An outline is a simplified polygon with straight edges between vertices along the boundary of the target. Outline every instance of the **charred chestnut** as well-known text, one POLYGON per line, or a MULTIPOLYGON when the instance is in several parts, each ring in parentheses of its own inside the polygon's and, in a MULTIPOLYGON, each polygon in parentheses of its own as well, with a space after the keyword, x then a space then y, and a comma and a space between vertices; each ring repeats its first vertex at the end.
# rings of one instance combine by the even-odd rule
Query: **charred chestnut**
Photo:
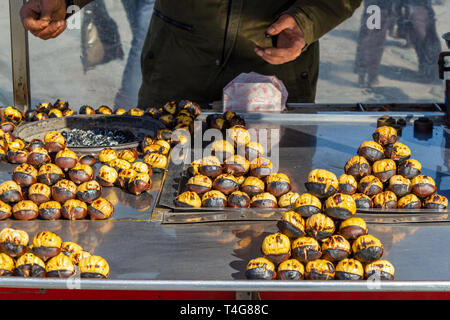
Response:
POLYGON ((131 169, 132 169, 138 173, 144 173, 150 175, 148 176, 152 176, 152 170, 146 163, 141 161, 136 161, 138 162, 133 162, 131 165, 131 169))
POLYGON ((114 112, 115 115, 125 115, 127 112, 128 111, 122 108, 116 108, 114 112))
POLYGON ((97 177, 96 178, 96 179, 102 187, 111 187, 115 185, 118 178, 118 175, 117 170, 107 165, 104 165, 100 167, 97 177))
POLYGON ((282 173, 278 173, 274 174, 270 174, 265 178, 266 182, 266 190, 272 194, 277 197, 279 197, 286 193, 290 191, 291 187, 290 182, 290 180, 288 176, 282 173))
POLYGON ((0 276, 12 276, 15 268, 15 261, 11 257, 4 253, 0 253, 0 276))
POLYGON ((298 199, 300 196, 300 194, 296 192, 290 191, 286 193, 279 197, 278 202, 278 207, 283 208, 289 209, 293 209, 295 208, 295 204, 298 199))
POLYGON ((264 147, 258 142, 254 141, 250 141, 245 147, 245 155, 248 160, 251 161, 256 158, 262 157, 264 154, 264 147))
POLYGON ((331 218, 321 213, 317 213, 307 218, 305 225, 305 230, 307 234, 318 240, 324 239, 330 236, 334 233, 335 229, 335 224, 331 218))
POLYGON ((384 154, 384 149, 381 145, 374 141, 365 141, 359 146, 358 151, 358 155, 363 157, 366 159, 370 162, 374 162, 383 159, 385 155, 384 154))
POLYGON ((64 169, 70 169, 74 167, 78 162, 78 158, 76 154, 71 150, 66 148, 66 149, 60 151, 56 154, 55 159, 55 164, 61 168, 64 169))
POLYGON ((425 198, 435 193, 437 189, 435 182, 432 178, 426 175, 418 175, 411 180, 412 190, 412 192, 420 198, 425 198))
POLYGON ((362 218, 354 217, 345 220, 340 223, 339 230, 339 234, 341 235, 348 240, 354 240, 363 235, 367 235, 368 231, 366 223, 362 218))
POLYGON ((137 175, 137 172, 130 168, 131 169, 125 169, 120 171, 117 182, 120 187, 126 190, 128 188, 128 184, 131 179, 137 175))
POLYGON ((111 148, 106 148, 102 150, 101 150, 98 156, 99 161, 105 164, 107 164, 114 160, 118 158, 118 154, 117 154, 116 150, 115 150, 111 148))
POLYGON ((0 129, 6 133, 11 133, 16 129, 16 125, 13 122, 7 121, 0 123, 0 129))
POLYGON ((351 251, 351 246, 349 242, 346 238, 340 235, 332 235, 322 241, 321 250, 322 248, 322 254, 321 258, 328 260, 332 262, 336 262, 345 259, 350 255, 351 251))
POLYGON ((20 220, 32 220, 38 217, 39 213, 38 212, 38 205, 36 205, 33 201, 29 200, 22 200, 14 205, 12 209, 12 214, 15 219, 20 220))
POLYGON ((1 251, 13 258, 19 257, 27 251, 29 242, 29 236, 27 232, 20 230, 9 228, 5 228, 0 231, 0 247, 1 251))
POLYGON ((128 183, 128 191, 134 195, 138 195, 148 190, 152 187, 152 181, 150 175, 147 173, 136 173, 136 175, 131 178, 128 183))
POLYGON ((186 185, 187 189, 190 191, 195 192, 199 194, 202 194, 211 190, 212 188, 212 182, 210 178, 206 176, 202 175, 195 175, 189 179, 186 185))
POLYGON ((239 190, 239 185, 236 179, 233 175, 229 174, 221 174, 215 178, 212 185, 214 189, 215 189, 221 192, 226 195, 227 195, 235 191, 239 190))
POLYGON ((78 244, 74 242, 70 241, 65 241, 67 242, 63 242, 61 246, 61 253, 65 254, 66 256, 70 257, 71 254, 75 252, 83 251, 83 248, 78 244))
POLYGON ((27 187, 37 182, 37 177, 38 171, 31 165, 24 163, 15 168, 12 175, 12 179, 20 186, 23 187, 27 187))
POLYGON ((252 197, 251 198, 250 206, 253 208, 277 208, 278 204, 277 203, 277 198, 273 195, 272 194, 267 192, 263 192, 252 197))
POLYGON ((90 252, 83 250, 80 251, 75 251, 70 254, 69 257, 74 264, 77 265, 78 265, 80 261, 93 255, 90 252))
POLYGON ((31 185, 28 190, 28 199, 35 203, 35 204, 39 205, 44 202, 50 201, 51 199, 51 193, 52 195, 51 187, 45 184, 41 183, 36 183, 32 185, 31 185))
POLYGON ((227 205, 228 207, 237 208, 249 208, 251 199, 250 198, 246 193, 239 191, 235 191, 229 195, 227 201, 227 205))
POLYGON ((206 117, 206 124, 208 129, 215 129, 220 130, 224 129, 224 128, 226 121, 223 115, 215 114, 211 114, 206 117))
POLYGON ((393 127, 389 126, 381 126, 376 129, 372 136, 373 136, 374 141, 383 146, 390 145, 394 144, 397 140, 398 136, 397 134, 397 130, 393 127))
POLYGON ((35 149, 40 148, 44 148, 44 142, 42 140, 38 139, 32 139, 28 144, 26 147, 26 149, 30 152, 34 150, 35 149))
POLYGON ((42 231, 35 235, 32 242, 32 247, 33 253, 44 261, 56 256, 61 252, 61 248, 62 242, 61 238, 56 234, 52 232, 48 231, 42 231))
POLYGON ((362 178, 359 183, 358 187, 358 191, 370 197, 382 192, 383 190, 383 185, 381 181, 376 177, 372 175, 368 175, 368 176, 362 178))
POLYGON ((322 208, 322 204, 319 198, 309 193, 304 193, 299 196, 294 206, 294 210, 302 215, 302 217, 308 218, 309 217, 317 213, 321 212, 322 208))
POLYGON ((373 236, 369 234, 367 235, 363 235, 359 237, 353 242, 352 246, 352 250, 355 258, 364 263, 369 263, 378 260, 383 254, 384 248, 380 240, 373 236))
POLYGON ((254 159, 250 162, 250 166, 249 171, 250 175, 253 176, 260 178, 264 178, 272 174, 273 167, 272 162, 268 159, 263 157, 259 157, 254 159))
POLYGON ((63 117, 67 117, 71 116, 75 114, 75 111, 71 109, 67 109, 62 111, 62 115, 63 117))
POLYGON ((339 187, 339 183, 337 178, 335 174, 329 171, 321 169, 316 169, 309 172, 307 183, 306 181, 305 186, 309 193, 321 199, 329 197, 336 193, 339 187))
POLYGON ((38 209, 38 213, 40 218, 44 220, 55 220, 60 218, 61 216, 61 205, 59 202, 55 201, 50 201, 40 204, 40 205, 38 209))
POLYGON ((46 264, 46 277, 53 278, 67 278, 75 274, 75 267, 72 261, 69 257, 62 253, 61 253, 56 256, 52 257, 46 264))
POLYGON ((138 156, 138 153, 136 149, 124 149, 126 150, 122 150, 118 155, 118 158, 121 159, 128 161, 128 162, 132 163, 137 160, 138 156))
POLYGON ((356 204, 352 196, 346 194, 338 193, 326 199, 325 208, 325 213, 329 216, 336 219, 343 220, 350 218, 356 214, 356 204))
POLYGON ((30 151, 27 158, 27 163, 31 165, 36 166, 38 167, 51 161, 51 159, 46 149, 41 147, 37 147, 30 150, 30 151))
POLYGON ((248 176, 241 185, 241 191, 245 192, 246 193, 251 197, 264 192, 265 190, 265 183, 260 179, 256 177, 250 176, 248 176))
POLYGON ((99 198, 94 201, 90 205, 87 210, 88 214, 92 220, 102 220, 110 218, 113 215, 114 211, 114 206, 107 199, 103 198, 99 198))
POLYGON ((97 114, 110 115, 114 114, 113 113, 112 109, 109 107, 104 105, 99 107, 98 107, 96 111, 97 114))
POLYGON ((23 198, 22 191, 21 187, 14 181, 10 180, 4 182, 0 184, 0 200, 7 203, 13 203, 21 201, 23 198))
POLYGON ((228 158, 234 155, 235 149, 234 151, 234 146, 229 142, 226 140, 217 140, 212 143, 211 150, 211 155, 215 156, 221 161, 223 161, 228 158))
POLYGON ((165 128, 166 129, 162 129, 158 130, 157 135, 157 139, 161 139, 167 141, 171 141, 172 135, 173 134, 172 130, 165 128))
POLYGON ((56 153, 60 151, 65 149, 66 145, 66 140, 62 134, 58 132, 54 131, 50 131, 45 135, 44 140, 44 146, 46 150, 50 153, 56 153))
POLYGON ((294 211, 288 211, 283 214, 282 219, 277 222, 277 226, 280 232, 281 232, 290 238, 296 238, 301 237, 306 235, 305 230, 305 222, 301 215, 294 211))
POLYGON ((42 259, 32 253, 26 253, 19 258, 18 258, 16 262, 16 266, 14 272, 14 276, 25 277, 31 277, 36 278, 44 277, 45 273, 45 264, 42 259))
POLYGON ((263 241, 261 250, 265 257, 271 261, 276 265, 277 265, 286 260, 290 258, 291 252, 291 242, 287 236, 279 232, 272 234, 265 237, 263 241))
POLYGON ((316 239, 309 237, 299 237, 293 241, 292 246, 292 254, 294 258, 303 263, 307 263, 320 258, 322 254, 321 247, 316 239))
POLYGON ((351 175, 358 181, 363 177, 371 174, 371 167, 369 163, 364 157, 359 156, 355 156, 350 159, 347 162, 344 169, 346 174, 351 175))
POLYGON ((202 199, 201 197, 202 207, 215 208, 225 208, 227 205, 227 197, 221 192, 217 190, 212 190, 203 194, 202 199))
POLYGON ((232 174, 236 176, 242 176, 246 174, 248 172, 250 165, 249 161, 246 158, 239 155, 234 155, 234 156, 227 158, 224 163, 224 171, 229 174, 232 174))
POLYGON ((222 168, 220 160, 217 157, 213 156, 209 156, 202 158, 199 164, 198 169, 199 173, 206 176, 211 177, 209 178, 214 178, 222 174, 222 168))
POLYGON ((91 155, 82 155, 84 156, 80 157, 79 162, 80 164, 92 166, 96 164, 97 161, 95 156, 91 155))
POLYGON ((102 188, 98 182, 94 180, 86 182, 78 186, 76 193, 76 197, 80 200, 89 203, 97 199, 101 196, 102 192, 102 188))
POLYGON ((14 107, 10 106, 9 106, 4 109, 3 113, 7 120, 12 122, 16 124, 18 124, 22 121, 23 117, 22 112, 18 109, 14 107))
POLYGON ((285 261, 284 261, 278 266, 277 271, 277 279, 282 280, 302 280, 304 277, 304 267, 298 260, 294 259, 290 259, 285 261))
POLYGON ((434 194, 429 196, 424 200, 424 208, 431 209, 446 209, 448 205, 448 199, 442 195, 434 194))
POLYGON ((402 197, 398 200, 398 208, 405 209, 419 209, 421 206, 421 202, 419 198, 415 195, 413 194, 409 194, 402 197))
POLYGON ((66 201, 63 205, 61 209, 61 214, 65 219, 72 220, 78 220, 83 219, 86 217, 87 213, 87 206, 84 202, 77 199, 73 199, 66 201))
POLYGON ((53 200, 62 203, 66 202, 68 200, 77 198, 76 197, 77 187, 75 183, 69 180, 63 179, 59 181, 56 184, 51 187, 51 192, 53 200))
POLYGON ((387 181, 393 176, 396 174, 397 167, 395 161, 391 159, 385 159, 374 162, 372 169, 372 174, 378 178, 383 183, 387 181))
POLYGON ((389 180, 388 190, 389 190, 395 193, 398 198, 402 197, 410 193, 412 189, 411 182, 408 178, 406 178, 401 175, 393 175, 389 180))
POLYGON ((336 270, 335 277, 338 280, 362 280, 364 277, 364 268, 360 261, 353 259, 346 258, 338 262, 336 266, 336 270))
POLYGON ((373 202, 373 206, 374 208, 387 209, 393 209, 397 208, 397 196, 391 191, 385 191, 374 196, 372 200, 373 202))
POLYGON ((90 106, 86 105, 83 105, 79 110, 79 114, 82 115, 89 115, 96 114, 96 110, 90 106))
POLYGON ((166 156, 162 154, 152 153, 150 154, 146 154, 144 157, 144 162, 149 165, 152 169, 156 169, 162 171, 166 169, 168 162, 168 160, 166 156))
POLYGON ((28 154, 30 153, 26 150, 22 149, 23 150, 15 149, 11 149, 11 147, 7 153, 7 161, 10 163, 15 164, 19 164, 26 163, 28 159, 28 154))
POLYGON ((357 182, 353 175, 343 174, 339 177, 338 182, 338 192, 341 193, 350 195, 354 194, 357 190, 357 182))
POLYGON ((106 260, 99 256, 90 256, 83 259, 78 263, 81 278, 108 278, 110 269, 108 264, 106 260))
POLYGON ((11 206, 4 202, 0 200, 0 220, 4 220, 12 216, 12 211, 11 206))
POLYGON ((47 113, 49 119, 55 118, 59 118, 63 117, 63 112, 60 110, 56 108, 52 108, 54 109, 49 110, 48 115, 47 113))
POLYGON ((394 266, 389 261, 385 260, 378 260, 367 264, 365 267, 365 275, 366 279, 371 279, 375 277, 375 279, 380 280, 394 280, 395 270, 394 266))
POLYGON ((171 114, 162 114, 164 115, 160 116, 159 121, 161 121, 162 124, 168 128, 169 128, 173 127, 174 121, 174 116, 171 114))
POLYGON ((200 208, 201 208, 202 204, 202 203, 201 199, 197 193, 190 191, 186 191, 176 197, 175 201, 175 205, 178 207, 200 208))
POLYGON ((72 181, 77 184, 79 184, 92 180, 94 177, 94 172, 91 166, 90 165, 78 163, 73 167, 69 170, 69 176, 71 180, 72 181))
POLYGON ((227 130, 227 135, 231 138, 234 143, 235 147, 241 148, 240 147, 240 146, 244 147, 247 146, 251 139, 250 133, 249 132, 244 126, 236 125, 227 130))
POLYGON ((245 274, 247 279, 254 280, 271 280, 275 279, 276 275, 275 267, 273 263, 269 260, 265 258, 261 257, 254 259, 250 260, 247 265, 245 274))
POLYGON ((407 160, 401 163, 398 167, 398 173, 406 178, 411 179, 421 174, 422 166, 420 162, 414 159, 407 159, 407 160))
POLYGON ((397 163, 401 163, 406 160, 410 158, 411 154, 411 152, 410 148, 402 143, 398 142, 397 142, 392 145, 388 145, 386 148, 385 153, 386 157, 391 159, 397 162, 397 163))
POLYGON ((37 178, 39 182, 50 186, 54 184, 58 181, 62 179, 64 175, 63 171, 56 165, 51 163, 47 163, 47 164, 42 165, 39 169, 37 178))
POLYGON ((309 261, 306 266, 306 279, 311 280, 333 280, 335 277, 335 269, 333 263, 327 260, 323 259, 316 259, 318 260, 309 261))
POLYGON ((109 166, 113 168, 119 173, 120 173, 120 171, 129 169, 131 168, 131 164, 127 161, 122 159, 119 159, 117 158, 108 163, 109 166))

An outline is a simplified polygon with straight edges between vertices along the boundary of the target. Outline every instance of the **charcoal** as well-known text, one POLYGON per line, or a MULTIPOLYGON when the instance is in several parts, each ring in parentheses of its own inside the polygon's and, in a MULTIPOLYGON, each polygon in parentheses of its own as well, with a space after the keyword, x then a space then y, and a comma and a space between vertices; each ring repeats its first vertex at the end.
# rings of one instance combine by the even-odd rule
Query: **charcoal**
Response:
POLYGON ((62 134, 66 140, 66 145, 69 147, 100 147, 117 146, 121 144, 129 143, 139 141, 139 137, 136 137, 132 132, 116 129, 108 129, 100 128, 88 130, 78 129, 76 128, 69 131, 63 131, 62 134))

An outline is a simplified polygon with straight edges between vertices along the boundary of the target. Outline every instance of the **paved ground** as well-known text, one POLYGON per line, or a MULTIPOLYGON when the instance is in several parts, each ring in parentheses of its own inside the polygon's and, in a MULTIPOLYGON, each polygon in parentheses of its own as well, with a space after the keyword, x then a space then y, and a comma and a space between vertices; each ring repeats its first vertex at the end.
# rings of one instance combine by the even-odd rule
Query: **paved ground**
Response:
MULTIPOLYGON (((378 86, 371 90, 359 88, 356 75, 353 70, 356 48, 356 41, 359 29, 362 9, 359 9, 352 18, 324 37, 321 43, 321 71, 317 99, 317 103, 390 102, 443 102, 443 84, 439 83, 431 85, 422 83, 416 78, 417 60, 414 50, 405 47, 402 41, 389 38, 382 60, 382 72, 378 86)), ((80 30, 69 30, 56 40, 43 41, 30 36, 31 67, 31 81, 32 103, 35 104, 41 101, 53 101, 59 98, 68 100, 74 108, 84 104, 96 106, 103 104, 113 105, 114 97, 119 87, 126 59, 113 61, 84 73, 81 65, 80 30)), ((12 104, 10 42, 9 33, 8 2, 3 0, 0 4, 0 26, 2 33, 0 39, 0 106, 12 104)), ((109 12, 119 26, 122 43, 125 53, 129 51, 131 38, 130 29, 121 2, 117 0, 106 1, 109 12)), ((449 31, 448 18, 450 11, 450 0, 440 0, 445 4, 437 4, 433 7, 436 13, 438 35, 449 31)))

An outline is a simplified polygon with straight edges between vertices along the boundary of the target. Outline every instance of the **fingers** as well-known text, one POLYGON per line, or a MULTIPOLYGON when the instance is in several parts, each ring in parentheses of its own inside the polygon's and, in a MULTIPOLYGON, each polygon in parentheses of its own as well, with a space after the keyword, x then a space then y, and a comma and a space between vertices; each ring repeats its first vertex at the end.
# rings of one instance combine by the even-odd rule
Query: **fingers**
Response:
POLYGON ((280 17, 277 21, 270 26, 268 28, 266 31, 268 35, 274 36, 279 34, 283 31, 287 29, 291 29, 297 26, 295 19, 291 16, 286 14, 280 17))
POLYGON ((23 5, 20 11, 20 15, 21 17, 22 23, 25 29, 33 33, 33 34, 38 32, 42 30, 47 27, 48 27, 49 23, 49 21, 39 19, 39 12, 38 12, 31 6, 26 4, 24 5, 23 5))
POLYGON ((58 36, 65 30, 67 26, 67 22, 63 20, 64 21, 51 22, 48 27, 35 34, 34 35, 44 40, 46 40, 57 37, 58 36))
POLYGON ((296 36, 289 37, 283 33, 283 46, 278 47, 262 48, 255 48, 255 53, 267 62, 271 64, 277 65, 293 61, 299 57, 302 51, 305 44, 303 39, 300 37, 294 37, 296 36))

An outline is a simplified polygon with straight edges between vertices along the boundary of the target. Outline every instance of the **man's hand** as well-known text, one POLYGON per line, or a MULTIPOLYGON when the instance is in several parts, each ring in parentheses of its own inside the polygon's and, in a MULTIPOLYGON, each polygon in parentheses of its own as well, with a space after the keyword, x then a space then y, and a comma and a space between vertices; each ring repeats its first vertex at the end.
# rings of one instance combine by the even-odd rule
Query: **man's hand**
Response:
POLYGON ((29 31, 34 35, 44 40, 47 40, 58 36, 67 28, 67 22, 65 21, 66 11, 66 5, 64 0, 30 0, 22 6, 20 13, 21 18, 24 28, 29 31))
POLYGON ((296 21, 291 15, 284 14, 273 24, 267 29, 266 33, 271 36, 278 35, 277 43, 277 47, 265 48, 255 48, 255 52, 266 61, 271 64, 277 65, 286 63, 295 60, 301 53, 306 44, 304 39, 304 35, 296 21))

